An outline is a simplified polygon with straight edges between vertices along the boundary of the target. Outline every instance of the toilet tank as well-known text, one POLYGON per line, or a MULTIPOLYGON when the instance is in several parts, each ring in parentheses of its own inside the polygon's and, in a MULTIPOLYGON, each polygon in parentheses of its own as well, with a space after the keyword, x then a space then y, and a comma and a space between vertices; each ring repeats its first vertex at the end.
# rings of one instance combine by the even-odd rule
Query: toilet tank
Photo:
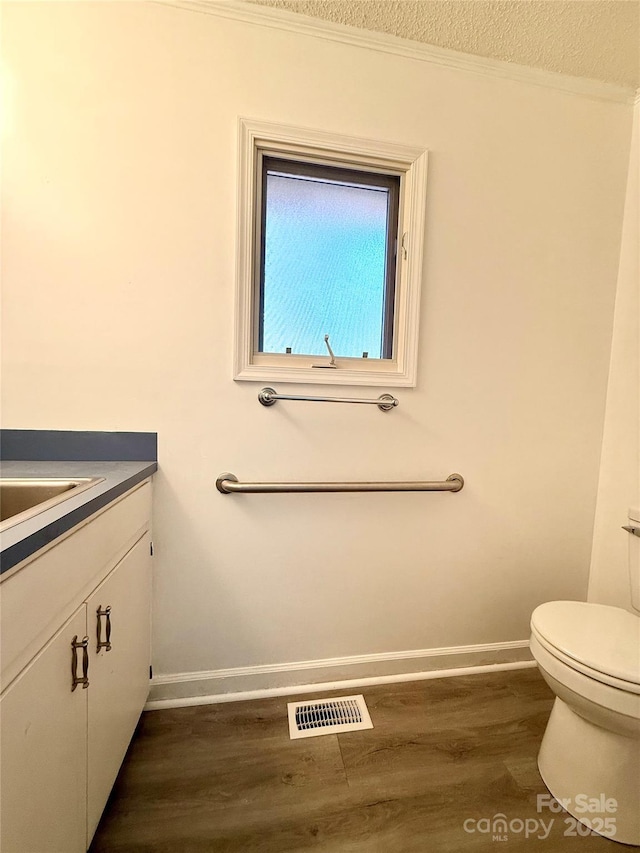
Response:
MULTIPOLYGON (((630 533, 628 538, 629 540, 629 568, 631 592, 631 601, 633 609, 640 612, 640 536, 630 533)), ((640 528, 640 508, 629 508, 628 525, 631 528, 640 528)))

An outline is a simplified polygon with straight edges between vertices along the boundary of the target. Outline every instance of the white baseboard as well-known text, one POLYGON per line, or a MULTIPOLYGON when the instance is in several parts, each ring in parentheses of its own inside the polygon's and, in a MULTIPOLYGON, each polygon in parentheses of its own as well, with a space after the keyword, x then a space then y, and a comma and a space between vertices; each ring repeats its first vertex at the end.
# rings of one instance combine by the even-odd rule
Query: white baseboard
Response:
POLYGON ((387 653, 216 670, 159 675, 153 678, 146 710, 244 700, 319 691, 353 688, 378 684, 446 677, 536 666, 530 655, 528 640, 499 643, 387 653))

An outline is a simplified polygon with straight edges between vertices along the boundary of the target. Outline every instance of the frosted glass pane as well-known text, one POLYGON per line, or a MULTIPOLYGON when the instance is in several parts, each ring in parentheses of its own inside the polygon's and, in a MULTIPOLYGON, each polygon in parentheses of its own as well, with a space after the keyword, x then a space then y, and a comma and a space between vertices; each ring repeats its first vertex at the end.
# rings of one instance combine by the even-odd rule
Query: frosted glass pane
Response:
POLYGON ((382 357, 382 334, 385 288, 385 265, 388 189, 373 187, 357 187, 310 178, 267 173, 266 183, 265 240, 262 343, 260 351, 284 353, 289 346, 294 354, 328 355, 323 336, 329 334, 331 347, 337 357, 361 357, 365 350, 373 359, 382 357))

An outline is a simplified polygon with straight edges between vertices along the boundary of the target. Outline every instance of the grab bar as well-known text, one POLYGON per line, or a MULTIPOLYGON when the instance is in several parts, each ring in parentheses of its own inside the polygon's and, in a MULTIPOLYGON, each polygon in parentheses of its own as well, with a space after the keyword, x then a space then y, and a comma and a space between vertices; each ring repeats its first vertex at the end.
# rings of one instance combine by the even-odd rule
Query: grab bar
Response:
POLYGON ((389 411, 399 405, 399 400, 388 394, 384 394, 376 399, 331 397, 321 396, 307 396, 283 394, 278 394, 273 388, 265 387, 259 392, 258 397, 259 402, 264 406, 269 406, 274 405, 276 401, 281 400, 325 402, 348 403, 373 404, 377 406, 382 411, 389 411))
POLYGON ((242 493, 284 493, 293 492, 297 493, 320 492, 382 492, 405 491, 437 491, 458 492, 464 487, 464 478, 459 474, 452 474, 444 481, 423 481, 414 482, 410 481, 390 482, 323 482, 307 483, 291 482, 281 483, 271 482, 240 483, 235 475, 231 473, 223 473, 216 479, 216 487, 221 494, 242 493))

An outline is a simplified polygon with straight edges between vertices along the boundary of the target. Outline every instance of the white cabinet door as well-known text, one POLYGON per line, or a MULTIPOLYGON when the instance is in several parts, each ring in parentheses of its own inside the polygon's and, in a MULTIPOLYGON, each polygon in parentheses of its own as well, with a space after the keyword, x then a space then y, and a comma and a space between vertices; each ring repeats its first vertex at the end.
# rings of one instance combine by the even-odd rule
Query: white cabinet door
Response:
MULTIPOLYGON (((87 691, 81 684, 72 691, 72 638, 82 640, 86 633, 86 609, 84 604, 66 623, 9 687, 0 699, 0 783, 2 791, 2 811, 0 821, 1 853, 84 853, 86 837, 86 785, 87 691)), ((78 675, 82 675, 83 649, 76 650, 78 675)))
POLYGON ((87 847, 92 838, 148 695, 149 688, 151 581, 150 537, 147 533, 127 554, 87 601, 90 666, 88 744, 87 847), (104 643, 107 638, 107 619, 111 627, 109 639, 111 647, 98 650, 98 610, 104 611, 100 618, 100 637, 104 643))

